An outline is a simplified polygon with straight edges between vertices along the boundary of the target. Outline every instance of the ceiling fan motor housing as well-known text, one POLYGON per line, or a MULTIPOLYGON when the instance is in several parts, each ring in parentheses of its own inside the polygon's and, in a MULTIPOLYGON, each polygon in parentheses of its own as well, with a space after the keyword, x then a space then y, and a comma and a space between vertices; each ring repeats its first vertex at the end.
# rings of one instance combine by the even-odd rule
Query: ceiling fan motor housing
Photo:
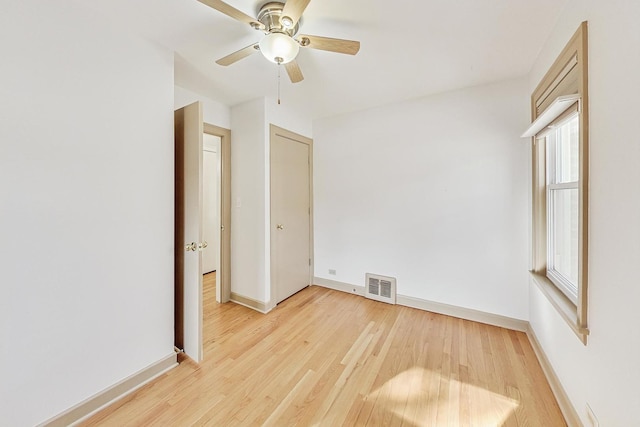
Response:
POLYGON ((295 36, 299 29, 299 22, 289 29, 282 22, 284 3, 278 2, 268 2, 259 9, 257 20, 265 26, 264 33, 284 33, 291 37, 295 36))

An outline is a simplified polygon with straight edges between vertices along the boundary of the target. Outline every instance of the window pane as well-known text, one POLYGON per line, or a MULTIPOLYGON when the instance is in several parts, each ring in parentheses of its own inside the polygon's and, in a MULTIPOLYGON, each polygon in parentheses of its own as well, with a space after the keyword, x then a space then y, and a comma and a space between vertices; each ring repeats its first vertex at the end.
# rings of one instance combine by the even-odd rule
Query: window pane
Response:
POLYGON ((555 183, 562 183, 578 181, 579 177, 579 118, 577 114, 573 118, 563 124, 556 130, 555 151, 556 164, 555 183))
POLYGON ((578 189, 561 189, 550 191, 551 200, 551 241, 549 259, 549 267, 560 274, 575 286, 577 291, 578 274, 578 189))

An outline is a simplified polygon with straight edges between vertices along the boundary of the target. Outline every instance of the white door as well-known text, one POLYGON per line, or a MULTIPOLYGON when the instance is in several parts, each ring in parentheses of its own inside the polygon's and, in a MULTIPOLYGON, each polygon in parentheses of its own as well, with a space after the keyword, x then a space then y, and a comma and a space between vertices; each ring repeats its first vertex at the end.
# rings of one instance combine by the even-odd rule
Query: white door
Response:
POLYGON ((200 362, 202 358, 202 269, 201 252, 203 248, 202 229, 202 211, 203 145, 203 125, 201 104, 197 102, 175 111, 174 117, 175 135, 175 297, 176 311, 175 318, 176 346, 184 349, 185 353, 195 361, 200 362))
POLYGON ((310 140, 280 130, 272 132, 271 141, 271 230, 272 252, 272 277, 275 302, 278 303, 311 284, 311 206, 310 169, 311 149, 310 140))

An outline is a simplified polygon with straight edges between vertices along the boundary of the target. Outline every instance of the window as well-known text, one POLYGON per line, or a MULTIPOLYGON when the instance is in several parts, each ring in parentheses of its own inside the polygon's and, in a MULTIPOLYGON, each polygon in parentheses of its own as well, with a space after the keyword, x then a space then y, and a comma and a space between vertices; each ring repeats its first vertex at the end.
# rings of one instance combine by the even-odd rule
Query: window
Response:
POLYGON ((587 23, 584 22, 554 63, 532 95, 532 124, 523 136, 532 137, 532 258, 531 274, 534 281, 580 339, 586 344, 588 332, 587 321, 588 235, 588 117, 587 44, 587 23))
POLYGON ((578 231, 579 223, 579 137, 578 133, 579 125, 579 117, 576 111, 566 119, 552 126, 550 132, 537 140, 545 145, 545 162, 547 166, 546 183, 547 217, 546 227, 547 241, 547 277, 576 305, 578 298, 578 255, 579 235, 578 231))

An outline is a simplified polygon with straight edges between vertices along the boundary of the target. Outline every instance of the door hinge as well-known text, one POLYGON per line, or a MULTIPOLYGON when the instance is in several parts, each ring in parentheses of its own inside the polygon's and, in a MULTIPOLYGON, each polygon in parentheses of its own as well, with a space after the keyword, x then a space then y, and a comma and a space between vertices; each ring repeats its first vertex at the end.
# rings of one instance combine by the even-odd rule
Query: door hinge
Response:
POLYGON ((311 266, 311 260, 309 257, 309 266, 311 266))

